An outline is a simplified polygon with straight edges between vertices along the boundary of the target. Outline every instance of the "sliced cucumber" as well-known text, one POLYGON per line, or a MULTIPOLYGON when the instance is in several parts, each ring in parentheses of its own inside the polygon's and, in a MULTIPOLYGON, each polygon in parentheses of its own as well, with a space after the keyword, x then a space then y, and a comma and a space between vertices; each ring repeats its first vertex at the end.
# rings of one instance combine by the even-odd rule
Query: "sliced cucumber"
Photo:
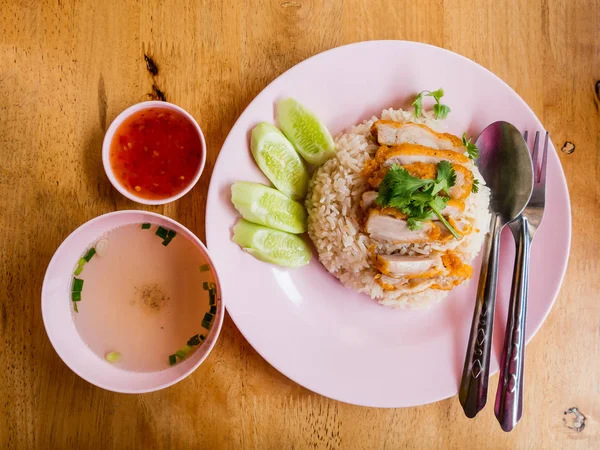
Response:
POLYGON ((239 245, 247 252, 259 260, 287 267, 300 267, 308 264, 312 256, 312 253, 309 247, 300 237, 286 232, 275 230, 259 225, 254 224, 242 219, 233 227, 233 241, 239 245))
POLYGON ((276 115, 279 126, 285 135, 292 143, 305 160, 311 164, 318 166, 322 164, 335 155, 335 146, 331 135, 325 125, 320 121, 316 115, 292 98, 288 98, 278 101, 276 108, 276 115))
POLYGON ((280 130, 272 124, 264 122, 258 125, 252 130, 251 143, 251 150, 254 158, 259 167, 271 182, 284 194, 295 199, 303 199, 307 193, 308 175, 307 169, 293 146, 280 130))
POLYGON ((243 218, 251 222, 291 233, 302 233, 306 231, 307 221, 307 214, 304 206, 300 203, 291 199, 277 190, 258 183, 248 182, 235 182, 232 186, 231 190, 232 194, 232 202, 243 218))

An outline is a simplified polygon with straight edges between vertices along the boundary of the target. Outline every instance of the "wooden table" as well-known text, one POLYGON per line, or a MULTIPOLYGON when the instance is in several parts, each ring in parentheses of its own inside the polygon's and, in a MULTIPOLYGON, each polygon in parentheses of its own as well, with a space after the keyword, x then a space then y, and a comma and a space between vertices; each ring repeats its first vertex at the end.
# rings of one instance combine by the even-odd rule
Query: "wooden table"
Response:
POLYGON ((600 124, 599 115, 600 43, 600 3, 592 1, 549 0, 291 1, 204 1, 158 2, 0 0, 0 407, 0 448, 331 448, 600 448, 598 417, 600 413, 600 238, 600 124), (490 405, 473 422, 465 417, 456 398, 417 408, 390 410, 369 409, 339 403, 305 390, 270 367, 247 343, 228 317, 213 354, 190 378, 167 390, 144 395, 119 395, 96 388, 72 373, 59 359, 46 337, 40 313, 40 290, 46 266, 59 243, 77 226, 100 214, 119 209, 141 208, 114 191, 103 171, 100 154, 103 134, 113 118, 128 105, 160 94, 193 113, 205 131, 209 151, 206 170, 198 186, 181 200, 163 207, 145 208, 177 219, 204 239, 204 212, 209 179, 220 148, 233 123, 254 96, 279 74, 307 57, 339 45, 369 39, 404 39, 431 43, 465 55, 495 72, 525 99, 547 127, 558 150, 568 141, 575 145, 574 153, 559 152, 573 202, 573 238, 571 259, 561 293, 543 328, 528 347, 525 416, 514 432, 505 435, 496 422, 490 405), (576 431, 566 411, 575 406, 586 417, 585 428, 576 431), (155 77, 149 75, 143 55, 151 56, 160 69, 155 77))

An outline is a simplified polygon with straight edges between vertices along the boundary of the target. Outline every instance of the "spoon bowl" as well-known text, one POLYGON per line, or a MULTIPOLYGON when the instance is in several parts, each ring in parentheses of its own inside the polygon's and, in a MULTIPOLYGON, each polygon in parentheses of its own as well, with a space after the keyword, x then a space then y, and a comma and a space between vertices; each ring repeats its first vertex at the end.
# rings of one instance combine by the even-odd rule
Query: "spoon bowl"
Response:
POLYGON ((491 212, 500 216, 501 223, 505 224, 519 216, 527 204, 531 195, 533 187, 533 170, 531 157, 526 144, 520 132, 510 123, 500 121, 493 123, 484 129, 476 141, 476 145, 481 153, 478 162, 479 170, 491 191, 490 206, 491 212))

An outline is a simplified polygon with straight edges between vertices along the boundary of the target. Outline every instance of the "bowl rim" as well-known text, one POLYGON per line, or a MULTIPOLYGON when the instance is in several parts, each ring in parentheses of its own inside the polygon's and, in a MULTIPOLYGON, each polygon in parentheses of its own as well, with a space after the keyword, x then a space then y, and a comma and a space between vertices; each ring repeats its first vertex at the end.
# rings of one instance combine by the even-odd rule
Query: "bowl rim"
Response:
POLYGON ((138 203, 146 205, 162 205, 175 201, 187 194, 198 182, 203 172, 205 166, 207 150, 204 134, 200 126, 191 114, 181 107, 175 104, 164 101, 156 101, 152 100, 137 103, 130 106, 124 110, 114 118, 104 136, 102 148, 102 159, 105 172, 114 188, 127 198, 138 203), (180 113, 190 121, 196 130, 200 138, 202 148, 200 164, 192 181, 188 184, 186 188, 174 195, 163 199, 146 199, 129 192, 119 181, 116 177, 110 162, 110 149, 113 137, 121 124, 132 115, 145 109, 156 108, 159 107, 174 110, 180 113))
MULTIPOLYGON (((59 357, 70 370, 89 383, 106 390, 119 393, 138 394, 157 391, 172 386, 192 374, 206 359, 212 351, 220 335, 225 315, 225 307, 220 280, 214 264, 206 247, 198 237, 189 229, 175 220, 157 213, 141 210, 121 210, 111 212, 94 217, 76 228, 63 240, 53 255, 45 272, 41 290, 41 307, 42 319, 47 336, 52 346, 59 357), (46 295, 49 281, 48 274, 52 266, 57 263, 58 254, 69 245, 69 240, 78 233, 91 226, 95 223, 109 216, 126 215, 129 214, 139 214, 171 223, 187 232, 194 244, 198 245, 206 258, 213 274, 217 290, 216 303, 217 310, 212 328, 208 330, 206 339, 202 347, 204 354, 192 365, 180 375, 168 381, 149 388, 115 388, 95 380, 91 376, 73 367, 58 341, 49 324, 48 311, 51 306, 46 295)), ((87 346, 81 337, 77 332, 83 344, 87 346)), ((147 372, 140 372, 140 374, 147 374, 147 372)), ((130 374, 136 372, 126 371, 130 374)), ((69 297, 65 297, 66 302, 69 297)))

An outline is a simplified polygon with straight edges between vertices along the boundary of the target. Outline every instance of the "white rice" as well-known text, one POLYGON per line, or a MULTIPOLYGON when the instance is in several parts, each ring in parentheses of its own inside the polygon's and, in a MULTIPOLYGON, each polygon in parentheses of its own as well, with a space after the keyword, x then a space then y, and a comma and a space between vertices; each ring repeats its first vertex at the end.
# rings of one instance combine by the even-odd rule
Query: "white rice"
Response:
MULTIPOLYGON (((410 294, 394 291, 384 291, 374 279, 377 271, 370 266, 369 246, 380 245, 360 230, 360 197, 368 186, 361 172, 364 165, 377 151, 378 146, 371 137, 371 126, 378 119, 374 117, 335 138, 336 156, 317 169, 312 177, 306 202, 308 213, 308 232, 318 252, 320 261, 328 271, 338 278, 344 286, 369 295, 383 305, 397 307, 425 307, 444 298, 449 291, 429 289, 415 294, 410 294)), ((475 178, 479 180, 479 192, 469 196, 466 202, 464 215, 472 224, 475 231, 461 239, 442 244, 426 243, 385 246, 386 251, 397 251, 402 254, 414 255, 418 254, 427 255, 434 251, 453 250, 468 264, 479 252, 490 222, 489 205, 489 191, 475 166, 473 172, 475 178)), ((425 123, 433 129, 440 131, 440 123, 427 114, 424 118, 415 119, 411 112, 389 109, 382 111, 381 119, 402 122, 425 123)))

